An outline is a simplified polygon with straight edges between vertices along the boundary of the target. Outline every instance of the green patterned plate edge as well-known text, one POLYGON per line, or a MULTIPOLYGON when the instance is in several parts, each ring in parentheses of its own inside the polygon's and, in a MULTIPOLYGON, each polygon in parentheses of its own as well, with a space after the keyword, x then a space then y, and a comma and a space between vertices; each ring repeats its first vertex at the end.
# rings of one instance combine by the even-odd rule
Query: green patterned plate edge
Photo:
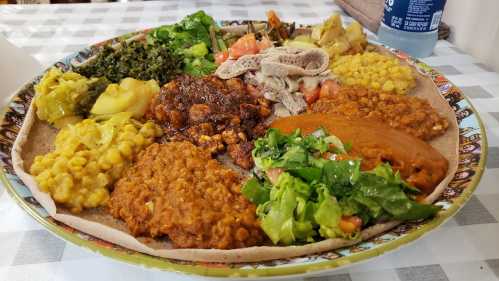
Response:
MULTIPOLYGON (((480 160, 472 180, 468 183, 461 194, 455 198, 449 208, 441 212, 433 219, 424 223, 418 228, 411 231, 407 234, 392 241, 387 242, 374 248, 350 255, 311 264, 294 265, 271 268, 237 268, 194 265, 176 263, 132 251, 128 252, 118 251, 112 248, 104 247, 64 230, 58 225, 41 216, 18 194, 7 176, 3 167, 0 171, 0 179, 13 199, 31 216, 52 233, 74 244, 111 258, 128 263, 161 270, 212 277, 229 277, 234 278, 241 277, 258 278, 301 275, 313 272, 317 273, 349 265, 375 257, 403 246, 419 238, 442 224, 456 213, 472 195, 480 180, 486 164, 488 150, 486 132, 483 122, 478 113, 468 98, 461 93, 465 100, 472 110, 480 128, 481 144, 480 160)), ((417 60, 407 57, 403 52, 392 50, 420 67, 430 69, 435 73, 437 73, 434 69, 417 60)), ((1 112, 0 124, 2 125, 8 105, 1 112)))

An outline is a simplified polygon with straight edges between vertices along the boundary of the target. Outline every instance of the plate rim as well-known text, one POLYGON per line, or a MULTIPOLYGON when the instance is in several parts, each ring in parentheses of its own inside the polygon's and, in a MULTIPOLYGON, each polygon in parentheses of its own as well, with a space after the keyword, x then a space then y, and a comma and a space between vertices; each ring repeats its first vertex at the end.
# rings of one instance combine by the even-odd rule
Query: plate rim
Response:
MULTIPOLYGON (((280 268, 262 268, 258 269, 224 268, 205 267, 198 265, 188 265, 173 263, 166 260, 160 260, 152 256, 137 252, 131 255, 104 247, 100 247, 93 243, 78 236, 64 231, 52 222, 48 221, 37 213, 32 208, 15 190, 7 176, 4 167, 0 170, 0 179, 11 197, 22 209, 53 234, 77 246, 116 260, 148 268, 212 277, 266 277, 289 276, 308 273, 312 271, 316 272, 328 270, 349 264, 365 261, 388 252, 393 251, 414 241, 441 225, 463 207, 476 189, 483 174, 488 154, 488 143, 484 124, 479 114, 469 99, 461 91, 461 93, 475 113, 480 127, 480 132, 484 143, 478 168, 478 172, 468 186, 449 208, 432 220, 419 228, 398 239, 354 255, 341 257, 313 264, 293 265, 280 268)), ((19 91, 18 90, 1 112, 0 125, 3 121, 6 110, 19 91)))
MULTIPOLYGON (((466 101, 474 113, 478 123, 482 142, 479 162, 473 179, 458 197, 454 199, 449 208, 439 214, 434 218, 420 227, 395 240, 385 243, 374 248, 347 256, 343 256, 333 259, 310 264, 289 265, 281 267, 249 268, 237 268, 206 266, 201 263, 196 265, 175 263, 167 260, 134 251, 132 255, 125 251, 121 252, 111 248, 100 246, 75 234, 65 231, 58 225, 37 213, 15 190, 11 182, 7 177, 7 172, 2 164, 0 171, 0 179, 11 198, 29 215, 51 233, 68 242, 117 261, 128 263, 145 268, 200 276, 222 278, 242 278, 246 277, 255 278, 282 277, 292 277, 309 273, 318 273, 353 264, 368 260, 410 244, 443 224, 448 219, 452 217, 465 205, 476 189, 483 175, 488 155, 488 143, 485 125, 480 115, 470 100, 459 87, 448 81, 452 85, 457 88, 460 94, 466 101)), ((9 107, 18 94, 33 82, 39 76, 35 76, 16 90, 2 109, 0 115, 0 125, 4 122, 5 115, 9 107)), ((407 56, 406 61, 411 60, 418 64, 422 64, 444 77, 442 73, 418 59, 407 56)), ((129 35, 145 31, 141 30, 115 37, 87 46, 86 48, 129 35)), ((45 69, 40 73, 43 74, 47 69, 45 69)), ((51 64, 49 68, 55 65, 51 64)))

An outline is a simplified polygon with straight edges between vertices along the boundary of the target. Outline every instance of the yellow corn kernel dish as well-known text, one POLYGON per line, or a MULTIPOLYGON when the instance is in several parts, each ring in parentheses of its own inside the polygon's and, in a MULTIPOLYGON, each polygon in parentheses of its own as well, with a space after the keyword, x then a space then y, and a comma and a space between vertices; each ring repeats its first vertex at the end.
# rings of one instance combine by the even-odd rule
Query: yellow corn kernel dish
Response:
POLYGON ((398 59, 375 52, 366 52, 361 54, 341 56, 331 64, 331 69, 333 73, 337 75, 341 83, 351 86, 362 86, 371 89, 388 93, 407 94, 410 90, 416 86, 415 76, 412 70, 409 66, 401 65, 398 59))
POLYGON ((69 208, 71 212, 77 213, 86 208, 93 208, 106 205, 109 198, 109 189, 115 181, 121 177, 123 171, 131 162, 133 157, 162 134, 162 130, 152 122, 140 123, 131 118, 132 114, 127 112, 112 115, 109 119, 100 122, 93 119, 86 119, 74 125, 68 125, 57 134, 55 141, 55 150, 45 155, 40 155, 35 158, 30 170, 41 190, 50 194, 54 201, 69 208))

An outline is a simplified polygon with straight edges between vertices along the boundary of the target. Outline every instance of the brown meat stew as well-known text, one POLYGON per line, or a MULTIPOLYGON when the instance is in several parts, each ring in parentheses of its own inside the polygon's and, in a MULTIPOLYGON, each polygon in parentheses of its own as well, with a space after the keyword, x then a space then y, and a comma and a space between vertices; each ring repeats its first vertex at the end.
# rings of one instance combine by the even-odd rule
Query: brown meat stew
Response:
POLYGON ((148 117, 155 119, 163 128, 165 133, 164 141, 175 141, 186 140, 208 149, 213 155, 226 151, 236 164, 245 169, 249 169, 254 165, 251 156, 252 145, 251 141, 265 133, 266 127, 263 122, 271 114, 270 103, 264 99, 256 99, 247 92, 245 84, 239 79, 222 80, 214 76, 199 77, 181 76, 163 86, 159 94, 152 103, 148 117))

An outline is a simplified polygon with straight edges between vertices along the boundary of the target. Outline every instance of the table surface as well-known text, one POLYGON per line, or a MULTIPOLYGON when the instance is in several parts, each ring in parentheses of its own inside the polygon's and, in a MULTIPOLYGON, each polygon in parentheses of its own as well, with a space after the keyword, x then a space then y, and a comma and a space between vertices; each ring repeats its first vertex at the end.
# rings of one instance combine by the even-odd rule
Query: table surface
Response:
MULTIPOLYGON (((446 41, 439 41, 432 56, 422 60, 439 70, 464 91, 479 112, 486 126, 489 144, 488 162, 482 179, 475 193, 461 211, 443 226, 404 248, 361 264, 338 270, 327 276, 317 277, 312 280, 356 281, 365 280, 406 281, 457 280, 499 280, 499 190, 498 186, 499 172, 499 75, 483 64, 446 41)), ((125 33, 176 21, 190 13, 202 8, 217 19, 264 19, 266 9, 276 9, 283 19, 305 23, 315 23, 323 20, 333 12, 340 9, 331 1, 309 1, 283 2, 262 0, 234 1, 203 1, 191 2, 178 0, 174 1, 64 5, 0 6, 0 34, 36 58, 45 66, 66 55, 90 44, 125 33)), ((34 280, 39 281, 72 280, 98 281, 103 280, 196 280, 195 277, 145 269, 115 261, 72 245, 52 235, 17 206, 4 189, 0 185, 0 281, 34 280)), ((373 40, 375 35, 369 34, 373 40)))

